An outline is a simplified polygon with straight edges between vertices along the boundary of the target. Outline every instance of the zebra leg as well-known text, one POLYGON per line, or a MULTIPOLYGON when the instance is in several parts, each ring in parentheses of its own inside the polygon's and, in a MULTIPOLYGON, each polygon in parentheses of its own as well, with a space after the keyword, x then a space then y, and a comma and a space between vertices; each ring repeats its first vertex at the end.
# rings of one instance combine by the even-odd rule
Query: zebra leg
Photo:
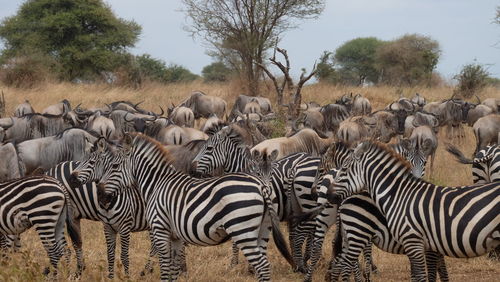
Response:
POLYGON ((239 250, 236 244, 234 242, 232 245, 232 254, 230 266, 232 267, 236 266, 239 262, 239 250))
POLYGON ((372 245, 370 241, 365 247, 363 250, 364 261, 365 265, 364 270, 364 275, 365 281, 371 281, 371 272, 375 269, 376 271, 376 267, 373 263, 372 250, 372 245))
POLYGON ((498 260, 496 261, 500 260, 500 246, 497 246, 496 248, 488 253, 488 258, 492 260, 498 260))
POLYGON ((445 261, 444 256, 440 254, 438 254, 437 265, 437 270, 441 281, 444 282, 448 282, 449 280, 449 278, 445 261))
POLYGON ((113 279, 114 277, 114 271, 115 255, 116 241, 116 237, 117 233, 116 232, 111 225, 106 224, 102 224, 104 225, 104 230, 106 242, 107 249, 108 271, 108 278, 113 279))
POLYGON ((423 282, 427 281, 425 253, 423 244, 420 240, 418 241, 414 240, 419 238, 405 238, 403 242, 404 249, 410 261, 411 269, 411 281, 416 281, 423 282))
POLYGON ((121 252, 120 256, 124 269, 124 270, 126 277, 130 277, 129 268, 129 247, 131 232, 129 228, 125 228, 127 229, 122 229, 120 232, 120 236, 121 252))
MULTIPOLYGON (((53 274, 57 276, 57 270, 59 261, 63 254, 65 247, 65 241, 60 239, 58 240, 55 238, 63 238, 64 235, 63 230, 57 230, 54 225, 54 229, 46 227, 46 225, 42 226, 38 225, 35 229, 39 236, 46 251, 48 255, 49 259, 51 265, 54 270, 53 274), (61 234, 56 234, 56 232, 59 233, 61 234)), ((47 276, 50 272, 50 268, 46 267, 43 273, 47 276)))
POLYGON ((291 245, 291 249, 292 257, 296 266, 296 268, 292 271, 297 272, 305 273, 302 252, 302 247, 303 241, 300 241, 297 235, 298 235, 298 227, 297 225, 292 223, 293 222, 289 222, 289 224, 292 224, 291 228, 289 228, 289 241, 291 245))
POLYGON ((82 273, 85 268, 85 264, 83 256, 83 250, 81 236, 81 231, 80 218, 73 218, 73 227, 75 231, 75 233, 81 238, 76 242, 72 240, 72 245, 75 251, 76 258, 77 262, 77 268, 76 277, 80 277, 82 273))
POLYGON ((179 275, 178 268, 176 269, 174 264, 172 260, 171 243, 171 231, 165 227, 162 223, 153 223, 151 230, 153 238, 154 245, 158 253, 160 268, 160 277, 161 281, 176 281, 179 275), (177 270, 177 272, 174 271, 177 270))
POLYGON ((229 230, 225 231, 229 234, 234 242, 242 252, 249 263, 255 270, 257 274, 259 281, 270 281, 270 265, 268 260, 266 256, 261 251, 261 247, 259 243, 259 233, 262 232, 258 229, 268 228, 268 226, 261 225, 260 228, 258 226, 255 231, 239 234, 237 229, 234 233, 229 230), (238 235, 230 235, 236 233, 238 235))
POLYGON ((315 221, 315 228, 310 250, 310 262, 307 267, 305 276, 304 281, 312 281, 313 273, 321 257, 322 249, 323 244, 326 233, 331 225, 335 223, 337 215, 336 208, 328 208, 321 212, 318 216, 315 221))
POLYGON ((171 252, 173 264, 174 272, 176 271, 180 274, 182 267, 183 262, 185 265, 185 246, 184 241, 183 241, 179 239, 171 239, 171 252))
POLYGON ((145 270, 141 271, 140 276, 145 276, 147 272, 148 273, 152 273, 153 271, 152 262, 152 258, 156 256, 158 253, 158 252, 154 244, 153 237, 151 232, 149 232, 150 244, 151 244, 149 256, 147 262, 144 267, 144 269, 145 270))

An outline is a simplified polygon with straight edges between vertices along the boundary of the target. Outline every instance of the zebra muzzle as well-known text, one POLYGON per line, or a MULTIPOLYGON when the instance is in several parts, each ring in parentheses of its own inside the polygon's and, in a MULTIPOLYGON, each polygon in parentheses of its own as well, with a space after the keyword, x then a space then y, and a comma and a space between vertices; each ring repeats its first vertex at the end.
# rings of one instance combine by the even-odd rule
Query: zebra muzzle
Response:
POLYGON ((113 199, 113 198, 112 194, 106 192, 105 189, 105 184, 101 183, 100 182, 97 186, 97 196, 99 205, 103 208, 107 210, 109 207, 113 199))

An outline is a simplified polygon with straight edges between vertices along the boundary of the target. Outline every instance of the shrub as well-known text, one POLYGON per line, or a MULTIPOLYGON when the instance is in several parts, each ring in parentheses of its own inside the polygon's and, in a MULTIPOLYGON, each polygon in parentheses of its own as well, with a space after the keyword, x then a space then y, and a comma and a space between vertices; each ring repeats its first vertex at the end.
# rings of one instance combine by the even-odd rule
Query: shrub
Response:
POLYGON ((205 82, 223 82, 228 81, 230 77, 232 74, 232 70, 226 66, 223 62, 214 62, 209 65, 205 66, 202 70, 202 75, 204 79, 205 82))
POLYGON ((465 98, 471 98, 472 96, 481 92, 487 84, 489 74, 486 69, 482 65, 475 63, 464 65, 459 74, 455 75, 454 77, 458 82, 458 83, 455 89, 455 93, 465 98))

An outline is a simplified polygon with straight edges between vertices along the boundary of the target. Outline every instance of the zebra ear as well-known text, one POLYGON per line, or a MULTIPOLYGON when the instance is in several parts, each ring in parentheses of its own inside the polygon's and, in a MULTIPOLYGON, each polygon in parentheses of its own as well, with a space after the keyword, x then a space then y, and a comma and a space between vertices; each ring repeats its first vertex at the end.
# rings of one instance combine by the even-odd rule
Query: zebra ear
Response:
POLYGON ((404 148, 409 151, 411 150, 413 146, 411 145, 413 145, 411 141, 412 140, 406 139, 408 138, 404 138, 400 141, 403 148, 404 148))
POLYGON ((273 150, 268 156, 268 160, 271 162, 275 161, 277 159, 279 151, 278 153, 278 150, 273 150))
POLYGON ((96 146, 96 151, 101 152, 102 152, 106 149, 107 145, 107 143, 105 139, 105 138, 102 137, 98 139, 96 143, 97 143, 96 146))
POLYGON ((130 134, 126 133, 123 138, 122 144, 123 150, 127 152, 131 149, 132 145, 133 138, 132 137, 130 134))
POLYGON ((360 159, 362 156, 368 149, 370 145, 370 143, 369 141, 365 141, 360 144, 354 149, 353 156, 355 160, 360 160, 360 159))
POLYGON ((257 159, 261 157, 260 151, 256 150, 255 149, 252 153, 252 157, 255 159, 257 159))

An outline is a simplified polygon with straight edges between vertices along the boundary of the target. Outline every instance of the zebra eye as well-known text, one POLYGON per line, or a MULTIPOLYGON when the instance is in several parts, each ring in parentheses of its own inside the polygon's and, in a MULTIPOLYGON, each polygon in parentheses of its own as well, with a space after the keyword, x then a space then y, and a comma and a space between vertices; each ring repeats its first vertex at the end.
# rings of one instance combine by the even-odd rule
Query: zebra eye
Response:
POLYGON ((119 163, 114 163, 113 165, 112 163, 112 168, 115 169, 119 168, 120 163, 119 165, 119 163))

